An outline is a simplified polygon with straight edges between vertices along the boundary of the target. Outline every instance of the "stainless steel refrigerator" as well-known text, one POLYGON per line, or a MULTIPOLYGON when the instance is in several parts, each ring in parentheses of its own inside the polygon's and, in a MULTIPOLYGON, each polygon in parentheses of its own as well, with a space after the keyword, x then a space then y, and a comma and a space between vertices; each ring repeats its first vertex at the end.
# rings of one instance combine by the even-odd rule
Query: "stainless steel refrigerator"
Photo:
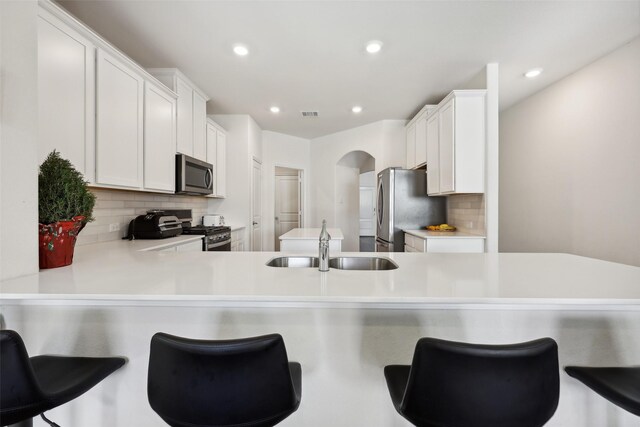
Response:
POLYGON ((376 252, 404 252, 404 230, 419 229, 431 224, 446 223, 446 197, 427 197, 427 180, 425 171, 394 168, 388 168, 379 173, 377 179, 377 212, 376 252))

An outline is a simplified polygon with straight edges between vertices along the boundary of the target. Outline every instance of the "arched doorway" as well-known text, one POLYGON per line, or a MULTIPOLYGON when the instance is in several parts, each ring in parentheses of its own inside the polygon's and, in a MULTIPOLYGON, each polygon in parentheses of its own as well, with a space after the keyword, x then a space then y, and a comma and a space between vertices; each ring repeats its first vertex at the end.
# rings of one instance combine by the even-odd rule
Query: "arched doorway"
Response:
POLYGON ((335 174, 335 210, 336 226, 342 230, 344 237, 342 244, 342 251, 360 252, 361 206, 361 200, 360 193, 361 181, 370 181, 370 174, 366 175, 366 173, 375 171, 375 158, 367 152, 358 150, 350 152, 341 157, 336 164, 335 174))

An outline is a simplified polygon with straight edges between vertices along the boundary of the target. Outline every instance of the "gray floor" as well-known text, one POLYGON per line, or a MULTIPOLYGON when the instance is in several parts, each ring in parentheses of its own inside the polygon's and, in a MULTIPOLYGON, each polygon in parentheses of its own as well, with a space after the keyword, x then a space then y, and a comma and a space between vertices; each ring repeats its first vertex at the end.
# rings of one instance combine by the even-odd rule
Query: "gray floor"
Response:
POLYGON ((375 237, 373 236, 360 236, 359 241, 360 252, 375 252, 375 237))

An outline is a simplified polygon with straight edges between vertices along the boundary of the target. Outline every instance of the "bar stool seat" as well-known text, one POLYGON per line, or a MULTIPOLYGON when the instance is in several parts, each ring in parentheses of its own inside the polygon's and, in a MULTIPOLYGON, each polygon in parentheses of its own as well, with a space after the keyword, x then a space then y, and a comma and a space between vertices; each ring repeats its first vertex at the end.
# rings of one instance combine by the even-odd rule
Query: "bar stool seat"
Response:
POLYGON ((614 404, 637 416, 640 416, 640 366, 628 367, 589 367, 567 366, 565 370, 567 374, 583 383, 597 393, 614 404))
POLYGON ((301 385, 302 371, 299 363, 289 362, 282 337, 278 334, 232 340, 197 340, 158 333, 152 337, 148 376, 148 399, 153 410, 171 427, 270 427, 279 423, 298 409, 301 399, 301 385))
POLYGON ((126 363, 126 359, 119 357, 91 358, 42 355, 29 358, 22 339, 17 332, 3 329, 0 333, 0 351, 1 355, 0 372, 0 425, 4 426, 24 421, 70 401, 83 394, 126 363))
POLYGON ((558 404, 559 394, 559 372, 556 342, 549 338, 511 345, 488 345, 453 342, 430 338, 423 338, 418 341, 411 365, 390 365, 385 367, 384 372, 392 402, 398 413, 416 426, 425 427, 541 427, 554 415, 558 404))

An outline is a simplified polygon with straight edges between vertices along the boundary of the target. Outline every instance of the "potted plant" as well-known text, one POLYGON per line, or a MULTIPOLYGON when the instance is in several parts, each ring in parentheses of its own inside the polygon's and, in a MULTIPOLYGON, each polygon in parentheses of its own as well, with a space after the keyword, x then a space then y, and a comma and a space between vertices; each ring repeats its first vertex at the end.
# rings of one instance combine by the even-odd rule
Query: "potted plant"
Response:
POLYGON ((89 190, 82 174, 76 170, 68 160, 61 158, 59 153, 53 150, 40 166, 38 179, 39 205, 39 264, 41 269, 61 267, 72 263, 75 243, 78 234, 86 223, 93 220, 92 214, 95 201, 95 196, 89 190))

